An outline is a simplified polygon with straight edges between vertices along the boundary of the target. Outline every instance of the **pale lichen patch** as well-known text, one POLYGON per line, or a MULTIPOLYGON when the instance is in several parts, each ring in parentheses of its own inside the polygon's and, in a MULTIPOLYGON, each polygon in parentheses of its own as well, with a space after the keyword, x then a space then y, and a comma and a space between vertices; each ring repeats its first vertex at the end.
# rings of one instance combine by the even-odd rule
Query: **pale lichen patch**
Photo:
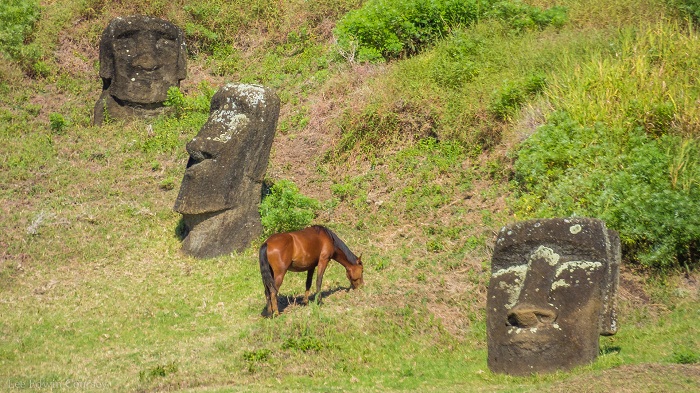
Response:
POLYGON ((508 309, 512 308, 518 301, 522 287, 523 281, 527 272, 527 265, 518 265, 506 269, 502 269, 492 274, 492 278, 496 278, 508 273, 512 273, 516 275, 512 282, 506 281, 500 281, 498 284, 498 288, 506 292, 508 296, 508 303, 504 306, 508 309))
POLYGON ((602 267, 602 263, 598 262, 586 261, 570 261, 560 265, 557 269, 555 276, 559 276, 565 271, 569 271, 571 272, 576 269, 594 270, 598 269, 602 267))
POLYGON ((524 265, 520 265, 512 266, 507 268, 501 269, 491 274, 493 278, 499 277, 505 274, 511 273, 515 273, 518 278, 523 279, 528 269, 528 265, 522 264, 524 265))
POLYGON ((551 288, 553 290, 560 287, 570 287, 570 284, 568 283, 564 280, 560 279, 552 283, 551 288))
POLYGON ((225 143, 231 140, 233 136, 239 133, 241 129, 245 127, 249 122, 248 117, 244 114, 231 114, 231 111, 220 111, 211 116, 211 122, 219 123, 225 131, 218 136, 211 138, 206 138, 215 141, 225 143))
POLYGON ((559 261, 560 255, 556 253, 552 249, 545 246, 539 246, 533 253, 530 258, 530 264, 533 260, 540 259, 544 259, 551 266, 555 266, 559 261))

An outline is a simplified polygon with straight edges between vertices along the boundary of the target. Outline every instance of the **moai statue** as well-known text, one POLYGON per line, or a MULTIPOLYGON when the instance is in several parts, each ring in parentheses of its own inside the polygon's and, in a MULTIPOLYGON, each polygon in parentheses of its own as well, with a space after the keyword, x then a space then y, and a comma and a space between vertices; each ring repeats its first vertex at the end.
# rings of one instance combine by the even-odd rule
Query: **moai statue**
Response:
POLYGON ((565 370, 592 362, 599 353, 598 335, 614 335, 617 330, 615 303, 617 294, 620 258, 620 240, 617 232, 607 229, 602 220, 586 218, 570 218, 527 221, 506 226, 500 231, 492 256, 492 272, 488 290, 487 311, 488 366, 494 372, 516 375, 525 375, 565 370))
POLYGON ((137 15, 113 18, 103 32, 100 43, 100 67, 99 74, 103 82, 103 91, 94 108, 94 125, 101 125, 105 119, 126 119, 134 117, 146 118, 158 116, 168 109, 163 105, 167 98, 167 92, 170 87, 179 87, 180 83, 186 76, 186 51, 183 33, 180 28, 167 21, 150 17, 137 15))
POLYGON ((272 90, 260 86, 228 84, 217 91, 212 99, 209 118, 196 136, 187 144, 186 148, 190 156, 174 209, 183 215, 185 234, 182 248, 185 253, 202 258, 214 257, 235 251, 240 251, 249 246, 250 242, 263 232, 258 209, 262 194, 262 184, 267 167, 280 109, 280 100, 272 90))

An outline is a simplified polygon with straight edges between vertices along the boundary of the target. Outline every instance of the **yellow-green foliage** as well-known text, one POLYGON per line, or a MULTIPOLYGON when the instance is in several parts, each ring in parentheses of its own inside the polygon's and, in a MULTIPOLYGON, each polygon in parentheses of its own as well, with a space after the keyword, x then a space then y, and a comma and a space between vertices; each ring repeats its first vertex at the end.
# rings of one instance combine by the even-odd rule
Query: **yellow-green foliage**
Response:
POLYGON ((656 267, 686 265, 697 266, 700 256, 700 220, 692 212, 700 208, 700 157, 698 153, 700 130, 700 88, 693 70, 700 66, 700 56, 690 54, 700 50, 697 33, 692 29, 666 23, 624 30, 605 50, 595 53, 585 62, 566 61, 564 68, 553 74, 545 93, 553 108, 559 111, 524 144, 515 167, 517 180, 522 189, 514 205, 524 216, 595 216, 606 220, 609 226, 619 231, 625 245, 626 257, 656 267))

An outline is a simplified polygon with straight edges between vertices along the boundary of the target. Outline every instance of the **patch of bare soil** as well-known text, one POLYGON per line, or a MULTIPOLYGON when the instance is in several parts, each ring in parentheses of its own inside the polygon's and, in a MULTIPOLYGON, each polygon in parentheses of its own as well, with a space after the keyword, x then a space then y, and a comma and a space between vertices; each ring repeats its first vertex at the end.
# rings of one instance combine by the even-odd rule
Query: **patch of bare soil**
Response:
POLYGON ((602 393, 614 392, 619 393, 642 393, 647 392, 651 393, 664 392, 695 392, 700 391, 700 364, 692 365, 668 364, 640 364, 636 365, 628 365, 604 371, 576 376, 548 388, 547 391, 554 393, 558 392, 567 393, 573 392, 602 393))
MULTIPOLYGON (((341 131, 336 121, 348 107, 366 103, 371 92, 363 82, 384 71, 381 66, 371 65, 353 65, 351 71, 328 84, 307 99, 304 104, 295 107, 308 106, 308 124, 303 130, 287 134, 278 132, 273 143, 268 175, 273 179, 290 179, 303 189, 303 193, 312 197, 323 200, 330 198, 330 182, 321 180, 316 168, 321 158, 334 147, 340 138, 341 131)), ((294 115, 292 105, 282 105, 280 116, 280 122, 294 115)), ((349 165, 344 169, 350 170, 349 165)))
POLYGON ((61 33, 58 38, 58 45, 54 54, 56 62, 60 70, 67 73, 80 76, 94 74, 97 78, 97 74, 94 66, 98 60, 99 54, 99 46, 92 43, 85 37, 77 37, 65 33, 61 33))
POLYGON ((620 269, 619 284, 619 297, 621 301, 628 303, 633 307, 644 305, 650 303, 650 297, 645 291, 642 277, 634 272, 623 264, 620 269))

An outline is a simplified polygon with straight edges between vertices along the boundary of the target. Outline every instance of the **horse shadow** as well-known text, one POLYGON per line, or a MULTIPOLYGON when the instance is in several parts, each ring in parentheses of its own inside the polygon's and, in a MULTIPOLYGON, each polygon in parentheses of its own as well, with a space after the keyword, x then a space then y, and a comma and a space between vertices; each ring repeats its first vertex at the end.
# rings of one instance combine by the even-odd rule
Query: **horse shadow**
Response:
MULTIPOLYGON (((293 306, 304 306, 308 305, 303 302, 304 298, 304 295, 292 296, 287 296, 278 294, 278 310, 282 315, 288 307, 293 306)), ((338 292, 343 291, 349 292, 351 289, 351 287, 337 287, 337 288, 326 290, 321 292, 320 304, 323 304, 323 299, 338 292)), ((264 306, 261 312, 261 316, 266 317, 272 317, 267 312, 267 308, 268 307, 264 306)), ((315 301, 318 294, 314 294, 309 296, 309 304, 315 301)))

